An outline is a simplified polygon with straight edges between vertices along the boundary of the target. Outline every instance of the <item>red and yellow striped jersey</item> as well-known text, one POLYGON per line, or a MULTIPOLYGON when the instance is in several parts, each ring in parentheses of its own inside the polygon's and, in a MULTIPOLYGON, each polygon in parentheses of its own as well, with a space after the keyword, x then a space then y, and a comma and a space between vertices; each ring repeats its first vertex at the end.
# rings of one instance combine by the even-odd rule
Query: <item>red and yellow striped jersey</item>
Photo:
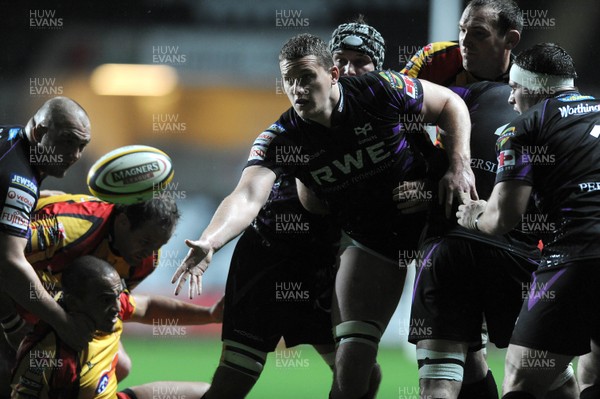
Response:
POLYGON ((480 80, 468 72, 463 68, 459 44, 457 42, 450 41, 446 42, 434 42, 427 45, 417 52, 409 61, 401 71, 401 73, 409 76, 415 78, 427 80, 446 87, 453 86, 464 86, 468 84, 477 82, 480 80))
POLYGON ((17 365, 12 379, 13 399, 117 399, 117 382, 115 374, 115 368, 118 361, 118 346, 122 330, 122 322, 131 318, 135 310, 135 299, 126 291, 120 295, 121 308, 114 332, 109 334, 97 333, 86 349, 80 352, 75 352, 64 344, 46 323, 40 322, 36 325, 33 334, 28 335, 20 346, 17 358, 17 365))
POLYGON ((106 261, 113 266, 124 280, 129 290, 133 289, 146 277, 151 274, 157 264, 157 259, 153 256, 146 258, 138 265, 131 266, 120 256, 114 253, 110 245, 111 228, 114 205, 88 195, 59 195, 40 199, 30 226, 31 232, 26 249, 26 257, 34 267, 46 287, 53 291, 60 291, 60 276, 65 266, 78 257, 85 255, 92 255, 106 261))

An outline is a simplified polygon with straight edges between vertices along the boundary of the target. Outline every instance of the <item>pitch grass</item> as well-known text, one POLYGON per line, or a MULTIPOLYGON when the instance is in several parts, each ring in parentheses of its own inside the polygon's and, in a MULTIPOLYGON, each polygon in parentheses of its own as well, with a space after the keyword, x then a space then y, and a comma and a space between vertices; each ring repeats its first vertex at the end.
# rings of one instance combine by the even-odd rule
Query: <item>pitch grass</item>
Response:
MULTIPOLYGON (((119 385, 120 389, 152 381, 168 380, 210 381, 219 360, 221 348, 220 341, 212 339, 172 339, 166 338, 138 339, 127 337, 122 341, 133 362, 132 373, 119 385)), ((292 349, 278 348, 276 352, 270 354, 262 376, 248 397, 250 399, 310 399, 327 398, 331 380, 331 373, 319 356, 310 346, 300 346, 292 349)), ((411 355, 406 354, 398 348, 382 347, 379 352, 378 358, 383 370, 383 378, 378 397, 384 399, 418 399, 418 381, 416 364, 411 355)), ((489 362, 499 386, 503 377, 503 363, 505 351, 490 350, 489 362)))

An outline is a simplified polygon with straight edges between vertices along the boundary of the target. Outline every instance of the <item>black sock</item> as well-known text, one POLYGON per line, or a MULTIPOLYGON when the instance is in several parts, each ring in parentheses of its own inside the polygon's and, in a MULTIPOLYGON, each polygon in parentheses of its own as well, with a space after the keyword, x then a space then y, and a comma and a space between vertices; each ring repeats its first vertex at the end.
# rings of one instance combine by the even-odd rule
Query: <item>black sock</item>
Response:
POLYGON ((527 392, 521 391, 514 391, 506 394, 501 398, 504 399, 536 399, 535 396, 527 392))
POLYGON ((593 385, 583 390, 580 395, 580 399, 596 399, 600 398, 600 385, 593 385))
POLYGON ((486 376, 481 380, 474 383, 468 384, 463 383, 457 399, 498 399, 498 389, 491 370, 489 370, 486 376))

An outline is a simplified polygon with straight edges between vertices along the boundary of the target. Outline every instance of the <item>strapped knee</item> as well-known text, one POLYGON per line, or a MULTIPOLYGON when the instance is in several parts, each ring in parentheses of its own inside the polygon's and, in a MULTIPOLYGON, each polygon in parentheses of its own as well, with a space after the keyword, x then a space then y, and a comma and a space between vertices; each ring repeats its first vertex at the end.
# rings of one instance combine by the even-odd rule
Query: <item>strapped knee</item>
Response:
POLYGON ((369 345, 377 349, 382 335, 382 332, 378 325, 374 322, 368 321, 346 321, 337 325, 334 329, 334 336, 336 343, 338 346, 345 343, 353 342, 357 342, 369 345))
POLYGON ((549 388, 549 392, 550 391, 560 388, 562 386, 571 379, 574 375, 574 371, 572 363, 569 363, 565 370, 556 378, 549 388))
POLYGON ((419 379, 441 379, 452 380, 461 382, 463 380, 464 368, 466 358, 466 354, 459 352, 441 352, 420 348, 416 349, 419 371, 419 379))
POLYGON ((256 379, 258 379, 264 367, 266 361, 267 353, 255 349, 237 342, 228 340, 224 340, 224 346, 223 355, 220 362, 220 366, 228 367, 256 379))

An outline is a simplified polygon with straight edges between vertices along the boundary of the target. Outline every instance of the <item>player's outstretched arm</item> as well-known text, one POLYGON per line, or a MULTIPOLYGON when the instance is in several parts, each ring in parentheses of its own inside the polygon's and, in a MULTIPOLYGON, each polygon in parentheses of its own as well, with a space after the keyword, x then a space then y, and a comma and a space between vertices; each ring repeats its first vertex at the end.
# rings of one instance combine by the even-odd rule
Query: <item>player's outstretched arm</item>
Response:
POLYGON ((524 181, 514 180, 497 183, 495 186, 488 202, 482 201, 473 201, 464 197, 464 204, 460 205, 457 214, 458 222, 461 226, 493 235, 497 235, 504 234, 512 230, 526 211, 529 199, 532 189, 530 185, 524 181))
POLYGON ((186 244, 191 248, 186 257, 173 276, 172 283, 178 282, 174 293, 178 294, 189 277, 189 298, 201 293, 201 280, 203 274, 209 266, 213 254, 234 238, 243 232, 257 215, 262 207, 266 202, 276 178, 275 173, 269 169, 261 166, 250 166, 245 169, 234 191, 221 202, 210 223, 197 241, 186 240, 186 244))
POLYGON ((176 319, 179 325, 198 325, 221 322, 215 307, 206 307, 163 296, 133 295, 136 305, 130 321, 146 324, 151 324, 159 319, 176 319))
POLYGON ((454 197, 459 198, 460 193, 469 193, 472 199, 477 199, 474 175, 470 166, 470 139, 471 123, 468 108, 460 97, 448 89, 421 79, 424 99, 422 113, 425 117, 425 122, 434 123, 448 134, 444 142, 448 155, 450 165, 447 172, 440 181, 440 200, 445 200, 446 208, 446 216, 449 218, 454 197))
POLYGON ((24 253, 27 239, 0 233, 0 279, 1 289, 17 303, 52 326, 67 345, 76 350, 84 349, 92 338, 94 327, 88 318, 77 314, 67 314, 43 287, 33 268, 26 259, 24 253))

